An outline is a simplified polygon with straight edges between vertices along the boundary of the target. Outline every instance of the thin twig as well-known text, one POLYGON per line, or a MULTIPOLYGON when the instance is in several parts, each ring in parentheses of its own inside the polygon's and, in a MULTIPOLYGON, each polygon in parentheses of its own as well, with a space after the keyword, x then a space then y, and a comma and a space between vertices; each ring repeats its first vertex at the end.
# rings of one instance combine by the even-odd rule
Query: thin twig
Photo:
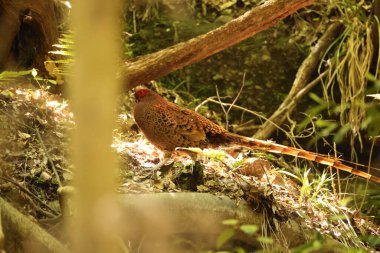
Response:
MULTIPOLYGON (((333 169, 332 171, 333 167, 331 166, 329 166, 330 173, 331 177, 331 184, 334 195, 338 196, 339 198, 339 195, 337 195, 334 179, 333 174, 333 169)), ((337 156, 336 148, 336 144, 334 141, 334 157, 336 160, 337 156)), ((339 193, 341 192, 340 189, 339 172, 339 170, 336 170, 338 174, 338 179, 339 193)))
POLYGON ((7 177, 0 176, 0 178, 9 182, 19 187, 20 189, 21 190, 31 196, 35 199, 42 205, 48 209, 53 213, 58 216, 59 214, 58 212, 51 208, 48 204, 44 203, 41 199, 26 188, 17 182, 7 177))
POLYGON ((59 175, 51 158, 42 139, 38 129, 36 128, 35 127, 35 131, 37 135, 37 136, 45 154, 49 162, 56 177, 59 187, 62 187, 62 184, 59 175))
POLYGON ((15 122, 35 132, 36 133, 40 143, 48 160, 52 167, 52 169, 56 177, 58 183, 61 188, 62 186, 62 184, 57 171, 51 158, 43 142, 40 134, 38 129, 36 128, 31 127, 20 121, 11 115, 5 112, 2 112, 15 122))
MULTIPOLYGON (((240 96, 245 84, 245 80, 246 72, 244 72, 242 85, 241 86, 238 92, 238 93, 232 103, 230 104, 228 109, 226 111, 223 104, 221 100, 221 98, 219 94, 218 88, 216 85, 216 91, 218 100, 225 115, 225 119, 226 123, 225 128, 227 131, 229 128, 229 113, 233 106, 236 102, 239 97, 240 96)), ((197 107, 198 109, 198 106, 197 107)))
POLYGON ((58 216, 44 210, 35 203, 33 199, 29 196, 24 196, 29 199, 29 202, 36 211, 41 213, 46 216, 50 218, 57 218, 58 216))
MULTIPOLYGON (((224 106, 231 106, 237 109, 247 112, 256 116, 260 118, 265 120, 269 120, 264 116, 259 113, 256 112, 240 106, 231 104, 232 103, 226 103, 214 100, 210 98, 205 101, 209 102, 218 103, 224 106)), ((282 131, 288 136, 289 136, 289 133, 284 129, 277 125, 273 122, 272 122, 278 129, 282 131)), ((203 103, 204 105, 204 102, 203 103)))
MULTIPOLYGON (((242 112, 247 112, 271 124, 284 133, 291 140, 293 144, 297 144, 298 147, 300 145, 294 140, 292 136, 290 136, 289 132, 282 128, 274 122, 269 119, 261 114, 243 107, 234 104, 226 103, 225 103, 221 101, 218 93, 218 89, 216 89, 217 94, 216 99, 217 97, 219 101, 214 100, 215 96, 214 97, 210 97, 205 100, 201 103, 195 108, 196 112, 200 107, 209 102, 217 103, 221 105, 224 112, 226 113, 224 106, 229 106, 230 108, 234 108, 244 111, 242 112)), ((280 114, 285 114, 286 111, 291 110, 292 106, 295 106, 299 99, 303 97, 307 92, 322 80, 324 76, 328 73, 327 69, 326 71, 322 73, 315 79, 309 83, 295 95, 293 100, 286 106, 281 108, 273 114, 271 115, 280 114)))
POLYGON ((237 101, 240 96, 245 85, 245 82, 246 72, 244 72, 243 77, 242 84, 235 98, 232 103, 229 107, 226 113, 227 113, 226 122, 226 128, 227 130, 229 126, 228 117, 229 113, 232 108, 232 107, 237 101))
POLYGON ((225 116, 226 124, 225 128, 228 130, 229 120, 228 114, 224 107, 224 104, 223 106, 219 93, 218 88, 216 85, 216 90, 217 98, 219 102, 219 104, 220 104, 225 116))
MULTIPOLYGON (((277 128, 281 130, 277 124, 274 123, 277 122, 281 122, 286 118, 286 114, 290 112, 296 105, 301 98, 317 84, 328 74, 328 70, 326 70, 317 77, 317 78, 310 82, 301 89, 300 88, 299 92, 294 95, 291 100, 288 100, 289 102, 285 104, 285 103, 281 106, 273 113, 271 117, 267 119, 263 126, 267 124, 270 124, 277 128), (277 119, 281 117, 281 121, 277 119), (274 121, 270 120, 272 118, 274 121)), ((258 131, 255 135, 256 139, 257 138, 261 136, 263 131, 258 131)))
POLYGON ((217 98, 217 96, 211 96, 213 97, 208 97, 207 99, 203 101, 198 105, 195 107, 194 111, 198 112, 199 108, 206 104, 212 99, 217 98))
MULTIPOLYGON (((369 160, 368 164, 367 173, 370 174, 371 172, 371 165, 373 152, 374 146, 378 137, 374 137, 372 141, 372 142, 369 155, 369 160)), ((359 210, 361 210, 365 202, 366 196, 368 195, 364 194, 364 197, 362 199, 359 210)), ((367 193, 368 189, 369 180, 367 180, 366 183, 365 187, 365 191, 363 192, 367 193)))

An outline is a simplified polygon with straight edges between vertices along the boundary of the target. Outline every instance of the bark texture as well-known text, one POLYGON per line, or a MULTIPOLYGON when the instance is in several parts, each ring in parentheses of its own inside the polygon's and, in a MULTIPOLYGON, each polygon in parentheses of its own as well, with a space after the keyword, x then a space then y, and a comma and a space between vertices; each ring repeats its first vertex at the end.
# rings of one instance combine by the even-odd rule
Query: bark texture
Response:
POLYGON ((241 16, 227 23, 223 26, 219 28, 185 42, 173 46, 155 53, 136 58, 126 62, 122 69, 121 76, 124 85, 127 89, 131 89, 135 87, 166 75, 174 71, 202 60, 250 37, 261 31, 273 26, 286 17, 300 9, 313 3, 315 0, 269 0, 241 16))

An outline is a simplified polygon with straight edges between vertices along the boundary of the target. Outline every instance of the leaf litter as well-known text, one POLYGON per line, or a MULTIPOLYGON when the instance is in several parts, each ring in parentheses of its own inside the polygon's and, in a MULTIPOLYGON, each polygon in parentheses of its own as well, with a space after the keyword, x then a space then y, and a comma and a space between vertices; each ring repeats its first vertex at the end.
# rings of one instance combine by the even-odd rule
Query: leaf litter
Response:
MULTIPOLYGON (((119 193, 191 192, 205 192, 220 196, 226 196, 239 202, 244 201, 255 204, 260 203, 259 209, 271 215, 273 220, 297 220, 307 230, 317 231, 324 236, 334 239, 346 246, 369 247, 359 237, 359 235, 371 235, 380 236, 380 228, 368 217, 362 216, 358 211, 341 205, 339 200, 328 188, 327 184, 319 188, 310 190, 307 196, 302 195, 302 186, 282 173, 280 163, 266 155, 235 147, 202 150, 180 149, 174 152, 168 162, 159 170, 151 170, 163 157, 163 153, 151 144, 139 133, 131 115, 125 112, 130 111, 131 105, 130 100, 127 96, 120 104, 120 114, 117 120, 118 128, 114 130, 114 139, 112 147, 118 156, 120 166, 117 189, 119 193)), ((1 172, 0 177, 0 191, 2 196, 25 213, 39 221, 49 218, 57 217, 60 213, 58 188, 61 180, 63 186, 71 185, 75 176, 69 153, 70 130, 75 127, 74 116, 65 100, 42 90, 14 89, 0 89, 0 145, 3 151, 0 155, 1 172), (56 169, 59 178, 54 174, 56 169)))

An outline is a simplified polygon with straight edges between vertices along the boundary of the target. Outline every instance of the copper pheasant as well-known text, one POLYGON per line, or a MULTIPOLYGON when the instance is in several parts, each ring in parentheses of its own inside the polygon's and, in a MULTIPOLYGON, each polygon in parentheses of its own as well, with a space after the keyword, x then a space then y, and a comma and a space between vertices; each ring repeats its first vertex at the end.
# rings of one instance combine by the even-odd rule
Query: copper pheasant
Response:
POLYGON ((137 102, 134 109, 134 116, 136 123, 150 142, 163 151, 173 151, 178 147, 197 147, 201 148, 216 147, 224 145, 235 144, 254 149, 263 150, 274 153, 284 154, 302 158, 339 169, 370 180, 375 182, 380 183, 380 178, 345 165, 339 161, 315 153, 270 142, 246 137, 231 133, 213 122, 194 111, 181 107, 165 99, 155 92, 149 89, 142 88, 135 91, 135 95, 137 102))

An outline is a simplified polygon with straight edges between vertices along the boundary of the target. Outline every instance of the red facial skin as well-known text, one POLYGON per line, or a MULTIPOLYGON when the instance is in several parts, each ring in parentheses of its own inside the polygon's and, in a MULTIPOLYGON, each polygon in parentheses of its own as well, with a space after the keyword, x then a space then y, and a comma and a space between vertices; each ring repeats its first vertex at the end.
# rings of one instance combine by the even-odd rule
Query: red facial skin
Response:
POLYGON ((139 101, 144 97, 150 92, 150 90, 145 88, 142 88, 135 91, 135 98, 139 101))

